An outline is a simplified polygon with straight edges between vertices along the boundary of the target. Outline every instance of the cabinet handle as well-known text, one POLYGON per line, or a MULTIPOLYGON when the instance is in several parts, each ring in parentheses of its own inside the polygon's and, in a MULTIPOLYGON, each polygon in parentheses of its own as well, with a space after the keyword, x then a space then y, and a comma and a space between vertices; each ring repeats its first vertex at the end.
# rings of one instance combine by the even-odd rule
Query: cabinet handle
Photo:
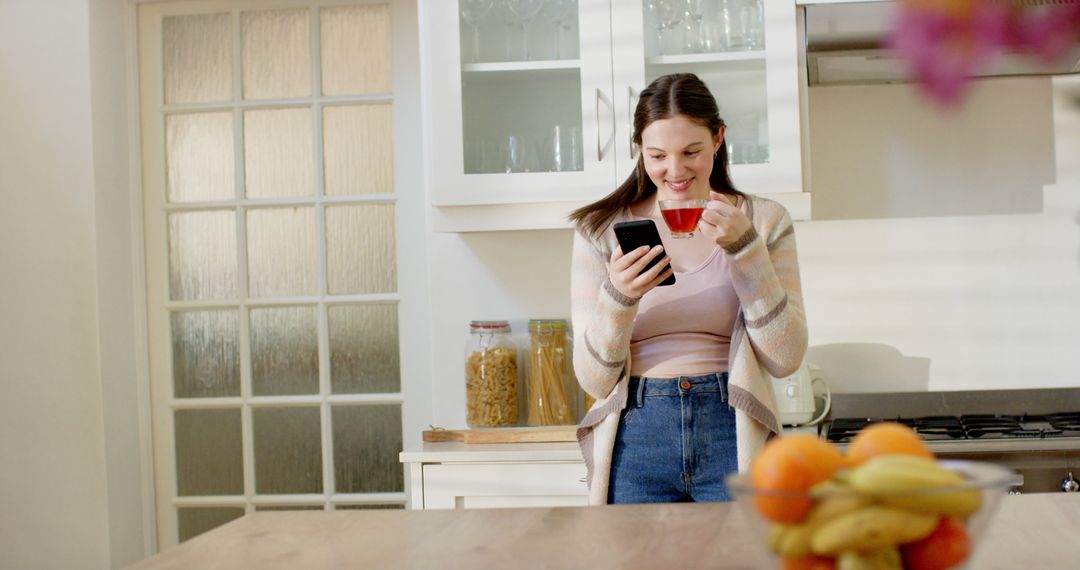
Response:
POLYGON ((600 88, 596 88, 595 101, 596 134, 597 161, 601 163, 603 159, 602 150, 602 145, 600 129, 600 106, 602 94, 600 88))
POLYGON ((634 122, 633 118, 638 99, 638 95, 635 95, 634 90, 632 86, 628 86, 628 125, 630 152, 629 152, 631 160, 636 160, 638 154, 638 150, 633 140, 633 136, 634 122))

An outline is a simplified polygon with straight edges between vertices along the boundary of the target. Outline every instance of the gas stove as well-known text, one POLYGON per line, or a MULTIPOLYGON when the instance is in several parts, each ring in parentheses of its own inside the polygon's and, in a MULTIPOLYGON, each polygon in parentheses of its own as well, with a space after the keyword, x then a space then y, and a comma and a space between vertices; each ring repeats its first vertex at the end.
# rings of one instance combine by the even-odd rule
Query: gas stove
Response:
POLYGON ((1075 438, 1080 438, 1080 412, 1058 412, 1060 413, 1011 415, 991 414, 967 414, 955 416, 939 416, 880 418, 836 418, 827 425, 826 438, 833 443, 848 443, 858 431, 868 425, 884 421, 893 421, 912 427, 925 441, 962 440, 1075 438))
POLYGON ((842 448, 849 444, 859 430, 871 424, 886 421, 898 422, 912 427, 939 457, 993 462, 1014 469, 1024 479, 1011 492, 1051 492, 1080 489, 1080 405, 1080 389, 1052 389, 872 394, 833 394, 832 419, 823 424, 821 436, 842 448))

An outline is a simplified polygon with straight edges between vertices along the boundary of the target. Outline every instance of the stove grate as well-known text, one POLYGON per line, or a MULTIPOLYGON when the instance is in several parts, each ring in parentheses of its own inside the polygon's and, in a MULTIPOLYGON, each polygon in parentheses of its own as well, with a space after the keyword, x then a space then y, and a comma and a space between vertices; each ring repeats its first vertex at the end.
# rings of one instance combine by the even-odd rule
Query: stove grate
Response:
POLYGON ((1080 437, 1080 412, 1062 412, 1042 415, 1027 414, 1015 415, 987 414, 972 414, 957 416, 940 416, 881 418, 838 418, 831 421, 827 429, 826 438, 834 443, 848 443, 860 430, 869 425, 885 421, 895 421, 911 427, 925 440, 933 441, 967 439, 1034 439, 1068 437, 1080 437))

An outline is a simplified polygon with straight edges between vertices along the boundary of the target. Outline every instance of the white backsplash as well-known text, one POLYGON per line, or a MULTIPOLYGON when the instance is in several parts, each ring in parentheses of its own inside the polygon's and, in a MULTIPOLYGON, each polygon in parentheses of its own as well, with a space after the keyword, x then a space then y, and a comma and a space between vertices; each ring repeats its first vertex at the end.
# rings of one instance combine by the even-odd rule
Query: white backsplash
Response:
POLYGON ((810 359, 823 368, 836 392, 924 391, 1080 386, 1080 216, 1080 104, 1073 93, 1080 78, 1050 79, 996 80, 977 83, 963 109, 953 114, 929 108, 907 88, 880 86, 816 89, 812 98, 811 126, 814 152, 814 221, 797 224, 799 251, 810 332, 810 359), (871 201, 904 213, 929 205, 935 216, 823 221, 819 213, 842 218, 844 204, 868 214, 871 201), (1041 130, 1053 128, 1057 161, 1056 184, 1030 186, 1053 149, 1041 130), (906 168, 894 171, 896 156, 867 165, 867 148, 905 156, 906 168), (871 117, 883 117, 881 129, 864 129, 853 137, 851 121, 871 124, 871 117), (920 141, 921 149, 896 151, 897 140, 920 141), (847 164, 842 157, 858 158, 858 164, 847 164), (942 179, 954 181, 954 186, 941 186, 942 179))
POLYGON ((433 423, 441 427, 465 427, 464 352, 471 320, 509 320, 515 334, 522 338, 528 318, 570 318, 569 293, 569 269, 573 230, 543 230, 454 234, 432 233, 429 238, 429 255, 431 260, 432 298, 433 356, 433 423))

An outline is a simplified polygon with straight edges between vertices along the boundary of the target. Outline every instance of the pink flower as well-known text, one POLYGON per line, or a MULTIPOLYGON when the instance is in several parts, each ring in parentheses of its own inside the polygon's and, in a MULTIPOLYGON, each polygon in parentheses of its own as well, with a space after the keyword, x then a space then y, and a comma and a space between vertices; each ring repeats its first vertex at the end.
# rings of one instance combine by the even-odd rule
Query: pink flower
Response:
POLYGON ((1023 52, 1030 53, 1046 61, 1051 62, 1065 56, 1080 36, 1080 1, 1069 4, 1061 4, 1018 10, 1011 23, 1010 36, 1010 44, 1023 52))
POLYGON ((968 78, 1001 49, 1008 35, 1009 9, 1003 2, 973 3, 969 10, 958 9, 955 4, 951 6, 921 3, 905 4, 901 10, 888 42, 889 47, 908 62, 908 68, 928 95, 943 105, 958 101, 968 78))
POLYGON ((1050 60, 1066 55, 1080 36, 1080 0, 1059 0, 1058 4, 1035 7, 1026 6, 1019 0, 904 0, 888 40, 888 46, 906 61, 911 74, 929 96, 941 105, 954 104, 958 102, 969 79, 986 63, 1008 49, 1050 60))

